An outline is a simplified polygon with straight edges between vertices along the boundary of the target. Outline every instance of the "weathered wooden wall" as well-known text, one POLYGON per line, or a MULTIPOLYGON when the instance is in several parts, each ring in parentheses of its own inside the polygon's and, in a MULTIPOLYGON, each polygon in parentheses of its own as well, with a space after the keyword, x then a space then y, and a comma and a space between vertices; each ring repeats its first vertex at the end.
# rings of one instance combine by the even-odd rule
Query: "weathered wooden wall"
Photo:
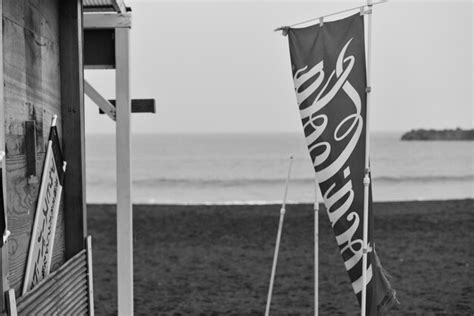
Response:
MULTIPOLYGON (((14 288, 17 296, 21 296, 21 290, 38 193, 39 184, 29 184, 26 177, 25 130, 25 120, 36 120, 37 134, 37 160, 38 180, 40 180, 51 118, 54 113, 58 115, 58 130, 61 137, 61 98, 58 12, 59 0, 3 0, 3 45, 5 129, 7 182, 8 192, 8 223, 11 236, 8 243, 9 249, 9 277, 10 287, 14 288)), ((56 233, 53 256, 52 270, 56 270, 64 261, 65 255, 64 220, 63 207, 61 205, 56 233)))

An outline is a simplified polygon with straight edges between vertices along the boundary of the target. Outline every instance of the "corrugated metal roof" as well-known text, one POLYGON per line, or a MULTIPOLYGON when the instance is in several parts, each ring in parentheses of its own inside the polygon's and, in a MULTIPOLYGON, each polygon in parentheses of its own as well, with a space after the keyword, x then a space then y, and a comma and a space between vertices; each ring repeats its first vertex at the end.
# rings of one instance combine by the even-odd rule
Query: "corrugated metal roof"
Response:
POLYGON ((85 11, 114 11, 124 13, 126 10, 126 8, 123 0, 83 0, 83 7, 85 11))

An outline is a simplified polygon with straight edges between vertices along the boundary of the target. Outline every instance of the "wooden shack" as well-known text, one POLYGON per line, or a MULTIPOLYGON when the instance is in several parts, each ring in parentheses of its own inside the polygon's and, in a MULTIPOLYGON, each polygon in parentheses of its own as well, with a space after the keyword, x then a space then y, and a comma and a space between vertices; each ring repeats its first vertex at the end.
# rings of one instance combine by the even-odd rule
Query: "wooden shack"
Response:
POLYGON ((131 24, 131 13, 122 0, 2 0, 0 10, 3 21, 0 34, 0 77, 4 81, 0 88, 0 111, 4 124, 0 124, 0 155, 2 166, 2 182, 6 223, 1 251, 1 281, 0 310, 9 315, 57 314, 61 315, 94 314, 92 271, 91 238, 87 236, 85 176, 84 92, 116 123, 117 169, 117 238, 118 260, 118 311, 120 315, 133 315, 133 238, 131 198, 131 173, 130 112, 155 112, 155 101, 151 99, 130 100, 129 51, 129 40, 131 24), (55 229, 49 229, 48 242, 54 240, 54 248, 50 251, 36 283, 30 283, 32 268, 28 265, 32 240, 43 240, 35 237, 41 229, 36 228, 37 208, 45 160, 49 160, 46 148, 52 124, 57 148, 62 147, 61 160, 67 162, 67 169, 62 180, 62 202, 53 213, 58 214, 55 229), (84 79, 84 68, 115 69, 116 100, 107 100, 84 79))
POLYGON ((1 291, 0 308, 3 313, 14 314, 47 314, 51 313, 68 314, 93 313, 92 297, 88 291, 92 279, 88 269, 86 250, 86 238, 87 234, 85 192, 83 60, 82 0, 2 0, 0 8, 3 21, 0 42, 0 76, 4 82, 0 86, 0 111, 3 122, 0 126, 0 151, 5 151, 6 157, 3 183, 6 191, 7 228, 11 233, 2 249, 1 291), (52 115, 58 115, 58 129, 64 157, 69 166, 65 176, 62 199, 56 228, 51 275, 30 293, 23 295, 21 289, 25 274, 25 267, 36 207, 45 152, 52 115))

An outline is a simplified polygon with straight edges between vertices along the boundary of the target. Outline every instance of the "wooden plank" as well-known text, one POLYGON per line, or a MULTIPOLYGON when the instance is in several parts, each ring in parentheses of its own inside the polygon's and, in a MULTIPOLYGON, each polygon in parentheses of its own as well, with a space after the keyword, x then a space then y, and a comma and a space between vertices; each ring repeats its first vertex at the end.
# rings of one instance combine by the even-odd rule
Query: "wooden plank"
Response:
MULTIPOLYGON (((8 243, 10 286, 18 292, 22 284, 26 258, 37 197, 38 184, 28 184, 26 176, 25 121, 34 119, 36 126, 37 168, 42 169, 50 122, 52 114, 61 114, 61 104, 59 66, 58 17, 58 0, 53 0, 40 2, 23 0, 4 0, 3 5, 3 35, 4 47, 3 51, 4 85, 5 114, 4 119, 7 160, 7 180, 8 219, 11 235, 8 243)), ((53 255, 53 271, 64 262, 64 239, 63 208, 61 205, 56 233, 53 255)))
POLYGON ((84 69, 89 70, 98 70, 111 69, 115 69, 115 65, 84 65, 84 69))
POLYGON ((116 133, 117 185, 117 240, 118 308, 118 315, 133 315, 133 234, 131 194, 131 139, 130 135, 131 129, 131 115, 129 53, 129 43, 130 29, 126 28, 116 29, 116 59, 117 63, 116 76, 116 88, 117 108, 116 133))
POLYGON ((115 106, 113 105, 96 90, 85 80, 84 81, 84 90, 86 94, 99 108, 102 113, 106 113, 111 119, 115 121, 116 119, 116 113, 115 106))
MULTIPOLYGON (((155 99, 132 99, 131 102, 131 112, 134 113, 156 113, 156 105, 155 99)), ((108 100, 114 107, 116 103, 116 101, 115 100, 108 100)), ((100 114, 104 114, 103 110, 98 109, 100 114)))
POLYGON ((66 258, 70 258, 84 248, 84 241, 87 229, 85 193, 85 160, 84 109, 83 70, 82 0, 62 0, 59 5, 60 47, 61 94, 63 126, 68 126, 63 131, 63 149, 64 159, 68 164, 68 171, 65 175, 64 184, 64 204, 66 248, 66 258))
POLYGON ((83 26, 85 30, 92 29, 105 29, 126 28, 130 28, 132 23, 132 18, 130 13, 85 13, 84 16, 83 26))
POLYGON ((16 316, 18 315, 17 308, 15 293, 14 289, 9 289, 7 293, 6 292, 7 298, 7 315, 12 316, 16 316))
MULTIPOLYGON (((62 190, 61 179, 62 171, 65 171, 65 164, 63 165, 62 156, 59 163, 53 153, 53 143, 57 140, 55 138, 49 142, 41 179, 41 184, 30 242, 25 274, 23 284, 23 294, 35 287, 40 281, 49 275, 52 262, 53 249, 54 243, 62 190)), ((54 116, 52 126, 56 126, 56 116, 54 116)))
POLYGON ((115 41, 114 30, 100 29, 94 29, 90 30, 84 29, 84 65, 88 67, 113 68, 111 69, 115 68, 115 41))
MULTIPOLYGON (((11 236, 7 244, 10 252, 10 266, 9 270, 10 276, 10 286, 16 289, 18 295, 23 281, 32 225, 35 212, 35 208, 37 200, 39 184, 28 184, 25 176, 26 172, 26 158, 24 155, 17 158, 11 158, 7 167, 7 173, 10 178, 8 192, 7 196, 10 204, 8 216, 8 226, 11 232, 11 236), (10 206, 15 204, 15 209, 10 206)), ((65 246, 64 239, 64 219, 63 212, 59 212, 55 237, 51 272, 54 271, 64 262, 64 250, 65 246)), ((38 160, 44 161, 44 154, 38 155, 38 160)), ((60 209, 64 208, 61 205, 60 209)))
MULTIPOLYGON (((3 154, 3 156, 0 160, 1 165, 0 166, 2 170, 0 180, 2 183, 2 201, 3 205, 2 206, 3 211, 0 216, 4 217, 7 211, 6 180, 6 166, 5 159, 6 161, 5 148, 5 134, 4 121, 0 123, 0 150, 3 154)), ((1 276, 0 289, 0 293, 5 293, 9 288, 9 268, 8 245, 4 244, 1 249, 0 262, 0 269, 1 276)), ((3 62, 0 62, 0 117, 4 117, 5 113, 4 90, 4 81, 3 62)), ((3 37, 3 22, 0 25, 0 60, 3 60, 3 52, 4 48, 3 37)), ((4 295, 0 295, 0 312, 3 313, 6 311, 7 303, 4 295)), ((16 303, 9 300, 10 304, 11 315, 16 316, 16 303)), ((0 3, 0 16, 3 16, 3 3, 0 3)), ((6 219, 6 225, 8 230, 8 219, 6 219)), ((13 301, 15 297, 13 292, 13 301)), ((1 231, 0 234, 4 234, 1 231)))

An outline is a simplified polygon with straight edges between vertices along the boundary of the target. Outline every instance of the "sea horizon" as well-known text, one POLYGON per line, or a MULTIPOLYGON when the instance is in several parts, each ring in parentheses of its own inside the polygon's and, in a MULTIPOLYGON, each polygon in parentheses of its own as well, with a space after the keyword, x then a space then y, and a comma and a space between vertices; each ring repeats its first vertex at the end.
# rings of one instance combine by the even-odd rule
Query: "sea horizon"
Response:
MULTIPOLYGON (((293 169, 289 186, 288 203, 314 203, 314 174, 303 134, 284 133, 226 133, 132 134, 132 171, 133 187, 132 202, 136 204, 213 205, 259 204, 263 205, 281 203, 290 154, 295 156, 293 169)), ((442 200, 474 198, 474 167, 471 144, 463 141, 400 141, 401 132, 372 132, 371 143, 371 155, 374 201, 409 201, 442 200)), ((86 157, 87 203, 116 203, 115 177, 115 136, 111 134, 87 134, 86 139, 86 157)), ((320 193, 318 201, 322 201, 320 193)))

